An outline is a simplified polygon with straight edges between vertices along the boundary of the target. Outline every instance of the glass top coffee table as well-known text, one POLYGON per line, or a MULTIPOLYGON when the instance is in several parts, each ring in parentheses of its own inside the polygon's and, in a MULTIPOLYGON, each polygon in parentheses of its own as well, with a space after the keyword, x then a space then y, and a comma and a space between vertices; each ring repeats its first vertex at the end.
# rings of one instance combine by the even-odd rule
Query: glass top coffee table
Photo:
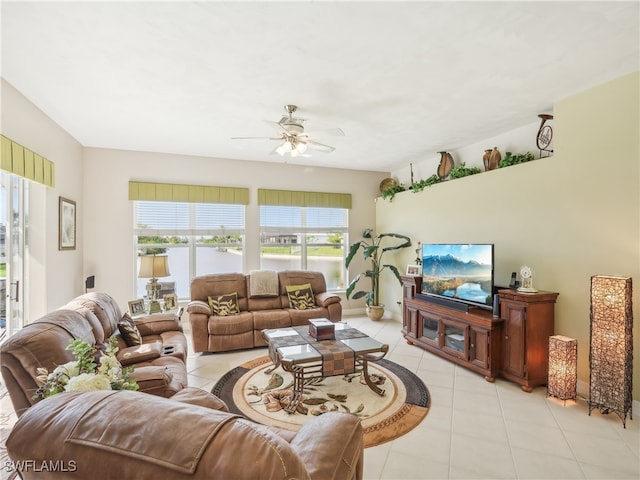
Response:
POLYGON ((373 382, 368 372, 368 362, 381 360, 387 354, 389 346, 371 338, 358 330, 342 322, 334 323, 335 339, 317 340, 310 335, 308 326, 291 327, 276 329, 266 329, 261 332, 268 344, 270 358, 275 366, 264 372, 268 374, 281 365, 284 370, 293 375, 293 399, 285 409, 288 413, 294 413, 303 396, 304 385, 313 379, 339 375, 346 375, 361 373, 368 387, 377 394, 383 396, 385 391, 373 382))

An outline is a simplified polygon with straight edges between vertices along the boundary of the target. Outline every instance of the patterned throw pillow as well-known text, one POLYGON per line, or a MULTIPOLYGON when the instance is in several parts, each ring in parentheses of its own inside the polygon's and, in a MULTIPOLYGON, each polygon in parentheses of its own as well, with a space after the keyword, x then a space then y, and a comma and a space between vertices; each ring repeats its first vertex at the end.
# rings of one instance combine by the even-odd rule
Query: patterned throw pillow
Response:
POLYGON ((142 344, 142 340, 141 335, 135 323, 128 313, 125 313, 121 319, 118 324, 118 328, 124 341, 129 347, 133 346, 137 346, 142 344))
POLYGON ((229 294, 208 297, 208 302, 211 309, 211 315, 226 316, 237 315, 240 313, 237 299, 237 291, 229 294))
POLYGON ((286 286, 286 290, 291 308, 298 310, 303 310, 315 308, 315 301, 313 292, 310 283, 307 284, 286 286))

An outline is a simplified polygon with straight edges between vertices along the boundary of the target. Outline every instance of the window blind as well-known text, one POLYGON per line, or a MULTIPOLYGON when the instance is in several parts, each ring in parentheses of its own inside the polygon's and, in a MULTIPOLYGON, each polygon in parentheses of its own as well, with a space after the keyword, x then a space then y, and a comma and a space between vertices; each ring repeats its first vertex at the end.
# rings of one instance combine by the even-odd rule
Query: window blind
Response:
POLYGON ((211 235, 223 232, 230 234, 244 231, 244 206, 236 204, 196 204, 184 202, 144 201, 135 201, 135 223, 134 228, 137 233, 143 235, 211 235))
POLYGON ((51 161, 13 141, 3 135, 0 135, 0 168, 8 172, 38 183, 51 187, 55 187, 55 164, 51 161))
POLYGON ((309 232, 321 233, 348 232, 348 210, 341 208, 311 208, 262 205, 260 208, 260 225, 262 233, 311 233, 309 232))

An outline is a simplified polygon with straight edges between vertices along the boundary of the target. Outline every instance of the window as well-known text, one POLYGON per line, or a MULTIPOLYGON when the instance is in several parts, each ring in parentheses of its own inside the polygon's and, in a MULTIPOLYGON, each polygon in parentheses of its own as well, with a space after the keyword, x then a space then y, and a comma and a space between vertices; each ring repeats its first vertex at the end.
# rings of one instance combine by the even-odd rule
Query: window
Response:
MULTIPOLYGON (((162 293, 176 293, 179 298, 190 298, 190 281, 194 276, 212 273, 243 272, 243 260, 245 225, 245 206, 237 204, 199 203, 163 201, 134 201, 134 240, 136 244, 137 255, 136 274, 139 270, 139 255, 162 254, 168 255, 170 277, 159 278, 162 293)), ((146 293, 145 286, 149 279, 139 278, 137 282, 137 297, 142 298, 146 293)))
POLYGON ((344 289, 346 273, 344 265, 348 227, 348 208, 332 208, 260 205, 260 268, 276 270, 295 269, 305 269, 323 272, 329 290, 344 289))
POLYGON ((2 208, 0 208, 0 343, 22 328, 28 312, 28 306, 24 301, 28 296, 29 279, 28 270, 30 257, 28 240, 29 226, 29 182, 24 178, 1 171, 0 176, 0 196, 2 208))

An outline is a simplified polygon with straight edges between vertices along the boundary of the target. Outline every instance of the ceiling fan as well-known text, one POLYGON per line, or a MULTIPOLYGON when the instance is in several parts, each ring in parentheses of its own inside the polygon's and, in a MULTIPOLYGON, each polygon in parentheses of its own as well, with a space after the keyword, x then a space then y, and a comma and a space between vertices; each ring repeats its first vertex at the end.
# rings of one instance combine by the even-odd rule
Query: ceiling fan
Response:
POLYGON ((293 157, 300 156, 311 156, 307 154, 304 155, 308 148, 324 153, 330 153, 334 151, 334 147, 318 142, 315 140, 324 136, 345 136, 344 132, 339 128, 326 129, 309 132, 305 132, 303 124, 306 120, 305 119, 293 117, 298 107, 295 105, 285 105, 284 108, 287 114, 281 118, 278 122, 266 121, 266 123, 272 126, 276 131, 279 136, 271 137, 232 137, 233 140, 238 139, 242 140, 251 139, 261 139, 278 141, 279 145, 275 147, 271 154, 278 154, 282 156, 288 154, 293 157))

